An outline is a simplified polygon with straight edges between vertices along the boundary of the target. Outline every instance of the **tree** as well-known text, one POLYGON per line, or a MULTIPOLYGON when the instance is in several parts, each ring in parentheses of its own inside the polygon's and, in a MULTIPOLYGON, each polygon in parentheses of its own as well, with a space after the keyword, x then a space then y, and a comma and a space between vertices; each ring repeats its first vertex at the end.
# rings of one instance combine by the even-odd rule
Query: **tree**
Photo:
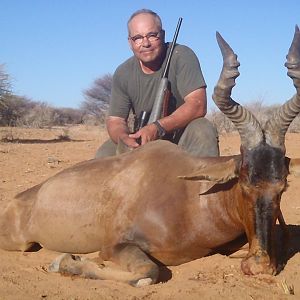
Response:
POLYGON ((112 74, 107 74, 99 78, 94 81, 91 87, 83 92, 85 99, 81 104, 81 108, 85 113, 87 115, 91 116, 99 122, 103 122, 108 108, 111 95, 112 83, 112 74))
POLYGON ((11 85, 9 76, 6 72, 3 64, 0 64, 0 109, 5 106, 5 104, 4 100, 5 96, 9 95, 11 91, 11 85))
POLYGON ((3 126, 18 126, 20 121, 28 111, 32 110, 35 104, 29 99, 25 97, 21 97, 8 93, 4 95, 2 95, 0 106, 0 125, 3 126))
POLYGON ((5 72, 5 69, 3 64, 0 64, 0 97, 10 92, 11 87, 9 75, 5 72))

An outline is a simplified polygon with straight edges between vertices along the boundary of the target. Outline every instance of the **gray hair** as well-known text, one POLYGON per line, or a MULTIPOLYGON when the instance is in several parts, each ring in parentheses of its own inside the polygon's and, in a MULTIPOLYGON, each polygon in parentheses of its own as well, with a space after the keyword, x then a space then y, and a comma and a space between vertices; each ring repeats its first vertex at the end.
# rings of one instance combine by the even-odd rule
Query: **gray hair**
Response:
POLYGON ((142 9, 135 11, 130 17, 127 23, 128 32, 129 34, 129 24, 134 17, 140 14, 148 14, 152 15, 155 19, 158 26, 161 31, 162 27, 162 23, 161 19, 159 15, 153 11, 149 9, 142 9))

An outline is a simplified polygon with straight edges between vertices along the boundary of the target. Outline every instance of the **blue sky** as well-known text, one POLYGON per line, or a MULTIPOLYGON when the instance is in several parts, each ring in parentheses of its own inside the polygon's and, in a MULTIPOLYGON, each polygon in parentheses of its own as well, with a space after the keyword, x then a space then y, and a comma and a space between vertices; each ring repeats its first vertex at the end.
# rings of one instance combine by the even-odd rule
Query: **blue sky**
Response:
POLYGON ((167 40, 171 40, 179 17, 183 17, 183 21, 177 42, 192 47, 198 57, 208 86, 207 90, 209 107, 214 107, 211 95, 222 66, 222 58, 215 39, 215 32, 219 31, 238 55, 241 65, 240 70, 241 74, 233 91, 233 98, 244 105, 256 101, 263 101, 264 105, 279 104, 290 98, 295 92, 292 82, 287 76, 284 66, 285 58, 291 42, 296 24, 300 25, 300 0, 282 0, 222 1, 212 0, 172 1, 154 0, 150 1, 52 0, 0 0, 0 31, 1 35, 0 64, 5 64, 6 71, 11 75, 14 93, 28 97, 33 100, 46 102, 57 107, 79 107, 83 99, 83 90, 89 88, 95 79, 109 73, 113 73, 117 66, 133 54, 128 47, 126 23, 131 13, 140 8, 149 8, 157 12, 162 18, 167 40))

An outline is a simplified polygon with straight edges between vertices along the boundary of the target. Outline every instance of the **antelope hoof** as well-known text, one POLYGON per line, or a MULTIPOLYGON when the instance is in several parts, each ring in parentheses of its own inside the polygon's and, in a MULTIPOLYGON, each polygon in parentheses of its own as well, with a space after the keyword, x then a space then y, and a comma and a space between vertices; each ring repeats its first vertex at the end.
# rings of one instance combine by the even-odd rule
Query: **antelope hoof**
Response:
POLYGON ((148 286, 154 283, 152 279, 150 278, 141 278, 143 279, 139 279, 134 285, 135 287, 139 287, 148 286))
POLYGON ((60 267, 63 261, 64 262, 69 260, 74 261, 79 261, 82 259, 78 256, 75 256, 71 254, 67 253, 64 253, 53 260, 51 264, 49 265, 48 270, 50 272, 56 272, 56 273, 60 272, 60 267))

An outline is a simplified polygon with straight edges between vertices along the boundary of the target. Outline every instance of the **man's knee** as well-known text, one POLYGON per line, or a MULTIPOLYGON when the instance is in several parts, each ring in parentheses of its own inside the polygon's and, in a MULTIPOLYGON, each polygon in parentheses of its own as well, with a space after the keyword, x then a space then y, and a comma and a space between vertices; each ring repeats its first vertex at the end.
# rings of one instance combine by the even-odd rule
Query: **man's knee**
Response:
POLYGON ((95 158, 106 157, 117 155, 116 154, 117 145, 110 139, 109 139, 103 143, 98 149, 96 153, 95 158))
POLYGON ((191 154, 197 156, 219 156, 218 134, 217 130, 210 121, 205 118, 198 118, 189 123, 185 129, 179 141, 178 145, 191 154))

